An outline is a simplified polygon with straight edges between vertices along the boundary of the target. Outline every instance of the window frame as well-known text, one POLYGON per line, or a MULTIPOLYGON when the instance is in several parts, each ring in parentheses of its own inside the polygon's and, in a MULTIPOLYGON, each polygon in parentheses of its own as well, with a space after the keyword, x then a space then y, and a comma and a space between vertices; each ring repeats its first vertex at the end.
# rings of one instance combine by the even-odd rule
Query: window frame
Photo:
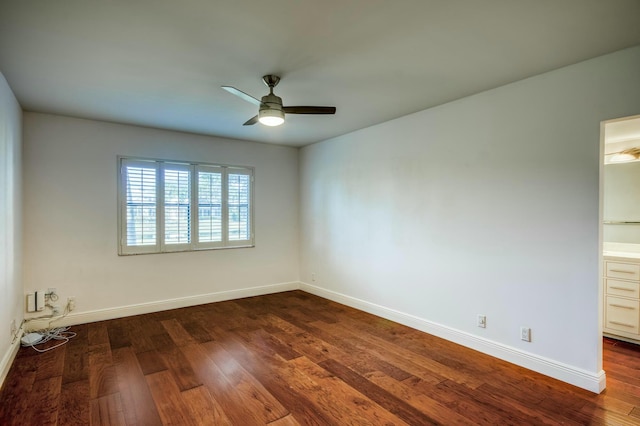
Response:
POLYGON ((254 194, 255 172, 253 167, 210 163, 122 156, 117 156, 117 184, 118 256, 164 253, 255 247, 255 231, 254 194), (139 167, 155 169, 155 176, 156 210, 155 221, 156 239, 155 244, 145 245, 127 245, 127 188, 126 167, 131 165, 139 167), (174 170, 189 170, 190 239, 188 243, 169 244, 165 243, 165 190, 164 173, 165 169, 174 170), (200 171, 207 172, 221 173, 222 214, 221 233, 221 241, 205 242, 199 242, 200 205, 199 200, 199 175, 200 171), (241 174, 249 176, 249 202, 248 217, 249 239, 239 240, 229 240, 229 221, 228 178, 229 174, 241 174))

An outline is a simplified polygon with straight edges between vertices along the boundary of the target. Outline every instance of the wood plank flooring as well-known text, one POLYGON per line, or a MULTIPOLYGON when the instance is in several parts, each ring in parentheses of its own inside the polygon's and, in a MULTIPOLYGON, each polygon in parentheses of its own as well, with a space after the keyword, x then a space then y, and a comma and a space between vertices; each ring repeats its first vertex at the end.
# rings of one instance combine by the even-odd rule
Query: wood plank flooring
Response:
POLYGON ((605 338, 604 355, 609 387, 600 396, 403 326, 300 291, 295 291, 74 326, 78 336, 66 345, 41 355, 31 349, 21 348, 0 393, 0 425, 271 425, 275 426, 308 425, 640 425, 640 347, 605 338))

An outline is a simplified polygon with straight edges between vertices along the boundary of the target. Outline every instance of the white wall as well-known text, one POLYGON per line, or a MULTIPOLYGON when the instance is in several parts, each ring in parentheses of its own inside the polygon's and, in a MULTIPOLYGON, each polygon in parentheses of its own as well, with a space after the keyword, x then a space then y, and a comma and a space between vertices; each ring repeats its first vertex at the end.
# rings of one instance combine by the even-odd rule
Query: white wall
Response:
POLYGON ((176 306, 167 302, 177 299, 180 306, 268 291, 248 289, 298 281, 298 173, 297 152, 295 148, 209 137, 36 113, 24 113, 24 221, 24 287, 26 292, 41 288, 56 287, 63 301, 71 295, 77 298, 76 322, 124 315, 176 306), (117 234, 116 179, 118 155, 180 160, 189 160, 255 167, 255 248, 128 256, 117 256, 117 234), (109 311, 94 315, 81 315, 101 310, 109 311), (121 310, 131 304, 140 309, 121 310))
POLYGON ((0 73, 0 386, 3 381, 18 345, 12 343, 10 324, 13 319, 18 327, 23 320, 22 301, 21 254, 21 206, 22 200, 21 177, 21 145, 22 111, 3 75, 0 73))
MULTIPOLYGON (((603 216, 606 221, 640 221, 640 162, 630 162, 628 163, 611 164, 604 166, 603 181, 604 186, 603 201, 603 216)), ((640 225, 605 225, 603 231, 603 240, 607 242, 614 242, 640 244, 640 225)))
POLYGON ((494 348, 495 354, 597 391, 597 381, 602 382, 599 325, 599 127, 602 120, 640 113, 640 46, 578 64, 303 148, 300 155, 301 183, 301 278, 307 289, 358 306, 440 331, 477 348, 494 348), (519 326, 532 327, 532 343, 519 340, 519 326), (476 314, 487 315, 487 329, 476 328, 476 314), (563 377, 563 368, 574 378, 563 377), (551 368, 540 367, 549 360, 551 368), (579 376, 587 381, 572 380, 579 376))

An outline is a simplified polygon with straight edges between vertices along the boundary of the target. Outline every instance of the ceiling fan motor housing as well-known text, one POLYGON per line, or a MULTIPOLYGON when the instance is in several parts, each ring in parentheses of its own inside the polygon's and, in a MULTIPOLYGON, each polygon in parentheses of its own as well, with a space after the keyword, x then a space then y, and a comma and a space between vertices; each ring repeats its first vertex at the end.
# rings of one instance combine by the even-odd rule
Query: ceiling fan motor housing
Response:
POLYGON ((262 97, 260 108, 259 106, 258 118, 261 123, 270 126, 276 126, 282 124, 284 121, 285 116, 282 104, 282 99, 272 93, 262 97))
POLYGON ((271 94, 266 95, 261 98, 261 102, 260 109, 261 111, 266 109, 282 111, 283 108, 282 103, 282 99, 274 94, 270 93, 271 94))

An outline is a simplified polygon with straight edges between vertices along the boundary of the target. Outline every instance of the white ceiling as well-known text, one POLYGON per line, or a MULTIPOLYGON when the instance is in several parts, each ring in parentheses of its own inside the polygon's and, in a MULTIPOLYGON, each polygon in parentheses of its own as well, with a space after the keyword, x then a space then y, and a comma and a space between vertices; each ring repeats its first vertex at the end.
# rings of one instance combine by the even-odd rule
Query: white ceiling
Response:
POLYGON ((349 0, 152 0, 1 0, 0 5, 0 68, 24 109, 226 137, 297 146, 312 143, 623 48, 640 44, 640 0, 349 0), (242 127, 242 123, 257 113, 256 107, 220 89, 220 85, 232 85, 258 98, 268 92, 260 77, 271 72, 283 77, 276 91, 286 105, 336 105, 336 116, 288 115, 285 125, 272 129, 261 125, 242 127))

